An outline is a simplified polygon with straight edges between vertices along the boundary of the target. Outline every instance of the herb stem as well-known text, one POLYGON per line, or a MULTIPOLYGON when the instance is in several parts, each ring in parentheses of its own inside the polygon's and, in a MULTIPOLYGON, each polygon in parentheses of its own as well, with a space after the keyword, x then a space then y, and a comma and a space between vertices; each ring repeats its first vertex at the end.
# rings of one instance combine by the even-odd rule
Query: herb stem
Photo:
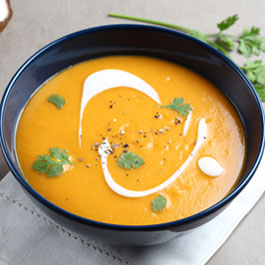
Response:
MULTIPOLYGON (((220 33, 223 33, 220 31, 219 33, 207 34, 205 34, 207 38, 211 38, 218 37, 220 33)), ((235 41, 238 41, 239 38, 235 36, 228 34, 223 34, 225 36, 229 37, 235 41)))
POLYGON ((107 16, 112 17, 120 18, 130 20, 141 22, 143 22, 151 24, 158 25, 166 27, 175 29, 182 32, 191 34, 194 31, 188 28, 172 24, 166 23, 164 22, 147 19, 136 17, 129 16, 120 14, 117 14, 111 13, 107 16))
POLYGON ((206 34, 206 37, 218 37, 218 33, 213 33, 215 34, 206 34))

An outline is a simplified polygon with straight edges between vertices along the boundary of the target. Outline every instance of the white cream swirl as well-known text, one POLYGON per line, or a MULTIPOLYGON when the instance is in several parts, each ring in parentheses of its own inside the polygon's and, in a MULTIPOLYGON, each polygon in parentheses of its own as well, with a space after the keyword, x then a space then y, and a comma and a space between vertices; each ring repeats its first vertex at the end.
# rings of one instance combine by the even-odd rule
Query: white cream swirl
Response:
POLYGON ((127 189, 123 187, 117 183, 115 181, 112 177, 108 169, 107 162, 108 155, 112 153, 111 148, 109 144, 108 139, 105 139, 100 146, 98 150, 99 154, 101 157, 101 161, 103 172, 106 182, 111 189, 118 194, 127 197, 143 197, 152 194, 161 190, 165 188, 176 180, 185 169, 188 165, 191 160, 205 140, 207 132, 207 128, 204 117, 199 122, 197 133, 197 140, 195 145, 190 155, 171 177, 159 185, 153 188, 141 191, 135 191, 127 189))
POLYGON ((117 87, 128 87, 133 88, 147 95, 159 104, 161 104, 159 97, 156 91, 150 85, 140 78, 128 72, 120 70, 114 69, 107 69, 96 72, 92 74, 87 77, 84 83, 82 95, 80 111, 79 132, 79 144, 81 147, 82 126, 82 122, 84 110, 89 100, 97 94, 106 90, 117 87))

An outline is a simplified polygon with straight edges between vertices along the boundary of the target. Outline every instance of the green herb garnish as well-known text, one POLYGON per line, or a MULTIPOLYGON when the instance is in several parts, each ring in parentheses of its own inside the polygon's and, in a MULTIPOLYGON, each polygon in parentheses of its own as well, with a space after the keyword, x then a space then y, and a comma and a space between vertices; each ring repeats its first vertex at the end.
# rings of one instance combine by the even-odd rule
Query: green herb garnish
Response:
POLYGON ((48 100, 49 102, 53 103, 58 107, 56 108, 62 109, 62 108, 65 103, 65 99, 58 94, 54 94, 50 96, 48 100))
POLYGON ((248 61, 245 64, 242 68, 245 72, 247 76, 251 82, 261 84, 261 85, 265 83, 265 65, 263 65, 261 60, 257 60, 253 62, 248 61))
POLYGON ((59 176, 63 173, 63 165, 68 164, 72 164, 72 163, 69 159, 69 155, 64 149, 64 152, 61 148, 55 147, 49 149, 50 154, 42 155, 38 155, 38 160, 34 161, 33 165, 33 169, 37 171, 38 171, 39 174, 47 174, 48 177, 52 177, 59 176))
POLYGON ((174 98, 171 104, 169 105, 163 105, 158 107, 162 108, 166 108, 174 110, 178 112, 179 112, 179 114, 183 116, 187 116, 192 109, 190 105, 191 104, 184 103, 184 98, 174 98))
POLYGON ((166 207, 167 200, 166 199, 166 198, 161 195, 159 195, 156 199, 152 201, 152 210, 155 212, 161 211, 162 209, 166 207))
POLYGON ((144 164, 145 163, 143 159, 144 158, 142 158, 136 154, 131 152, 126 152, 128 153, 123 153, 120 157, 117 162, 120 167, 127 169, 138 168, 144 164))
MULTIPOLYGON (((207 43, 220 51, 230 58, 230 53, 237 47, 237 51, 244 56, 248 58, 253 55, 259 56, 261 52, 265 52, 265 38, 260 35, 260 30, 258 27, 244 28, 241 35, 239 36, 228 34, 227 35, 225 31, 231 27, 239 19, 237 15, 230 16, 219 23, 217 25, 218 30, 217 33, 210 34, 204 33, 196 29, 191 29, 181 26, 158 21, 135 17, 118 14, 109 14, 110 17, 114 17, 126 19, 148 23, 163 26, 168 28, 172 28, 179 31, 183 32, 200 40, 207 43)), ((265 72, 265 64, 264 66, 260 60, 260 65, 258 70, 258 74, 251 75, 253 71, 249 71, 247 64, 251 65, 256 63, 258 61, 247 61, 245 65, 241 68, 247 75, 253 84, 256 90, 262 101, 265 101, 265 82, 264 78, 265 72)))
POLYGON ((260 55, 260 51, 265 52, 265 38, 260 36, 260 29, 256 27, 252 27, 251 29, 247 28, 244 29, 242 35, 238 38, 239 44, 238 51, 246 57, 250 57, 253 54, 258 55, 256 56, 260 55))

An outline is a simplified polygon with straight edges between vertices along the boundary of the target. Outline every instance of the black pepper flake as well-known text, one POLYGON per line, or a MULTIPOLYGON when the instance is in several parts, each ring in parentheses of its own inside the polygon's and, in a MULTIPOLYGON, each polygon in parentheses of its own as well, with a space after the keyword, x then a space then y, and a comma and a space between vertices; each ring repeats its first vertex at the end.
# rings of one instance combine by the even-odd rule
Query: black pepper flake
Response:
POLYGON ((146 138, 148 136, 145 135, 142 137, 146 138))
POLYGON ((160 116, 161 115, 158 114, 154 115, 154 118, 158 119, 160 116))
POLYGON ((111 130, 111 128, 106 129, 110 132, 111 130))
POLYGON ((79 157, 78 160, 80 162, 84 161, 83 160, 83 159, 79 157))
POLYGON ((127 176, 129 176, 128 172, 126 175, 127 176))
POLYGON ((206 139, 206 136, 204 136, 203 139, 206 139))
POLYGON ((140 140, 138 139, 135 141, 138 143, 140 143, 140 140))
POLYGON ((86 164, 87 169, 88 168, 92 166, 90 164, 86 164))
POLYGON ((130 146, 127 144, 126 144, 122 147, 127 148, 130 146))
POLYGON ((117 155, 115 155, 114 158, 117 158, 117 155))
POLYGON ((128 153, 129 151, 126 149, 123 150, 124 153, 128 153))
POLYGON ((110 105, 109 108, 113 108, 113 105, 110 105))
POLYGON ((163 160, 166 160, 166 158, 163 158, 163 160))
POLYGON ((105 140, 107 138, 103 137, 102 136, 102 140, 105 140))

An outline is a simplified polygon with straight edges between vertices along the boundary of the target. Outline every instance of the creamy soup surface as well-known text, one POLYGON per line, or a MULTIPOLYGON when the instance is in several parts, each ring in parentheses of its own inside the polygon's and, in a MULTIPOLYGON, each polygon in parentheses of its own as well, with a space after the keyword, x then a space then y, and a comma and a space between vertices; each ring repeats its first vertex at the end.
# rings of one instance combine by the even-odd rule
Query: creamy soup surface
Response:
MULTIPOLYGON (((245 152, 245 138, 241 122, 234 108, 225 96, 209 81, 188 69, 170 62, 154 58, 138 56, 111 56, 86 61, 62 71, 42 85, 25 106, 18 124, 16 140, 17 155, 24 175, 30 185, 51 202, 71 212, 90 219, 116 224, 133 225, 153 224, 177 220, 197 213, 213 205, 227 195, 237 182, 244 162, 245 152), (87 100, 81 116, 81 102, 88 90, 96 89, 98 82, 107 87, 113 80, 104 76, 107 69, 120 70, 148 86, 158 97, 157 101, 148 92, 138 90, 137 84, 110 88, 100 91, 87 100), (59 147, 68 154, 70 163, 63 166, 63 171, 60 175, 52 177, 33 168, 34 161, 41 160, 39 155, 49 155, 52 160, 58 162, 58 158, 51 157, 49 148, 59 147), (183 104, 189 104, 190 110, 183 116, 178 110, 163 106, 172 106, 173 100, 181 98, 185 101, 178 105, 183 109, 183 104), (128 154, 136 154, 135 168, 125 169, 120 159, 128 159, 128 154), (99 82, 94 80, 94 87, 84 87, 85 79, 98 72, 102 75, 99 82), (64 98, 65 102, 61 109, 48 100, 53 94, 64 98), (204 123, 207 133, 198 144, 199 123, 204 123), (108 154, 101 156, 98 150, 109 144, 108 154), (106 180, 108 172, 114 187, 106 180), (169 178, 173 179, 168 185, 162 186, 169 178), (144 196, 137 191, 149 191, 144 196)), ((118 79, 120 71, 114 71, 113 79, 118 79)))

